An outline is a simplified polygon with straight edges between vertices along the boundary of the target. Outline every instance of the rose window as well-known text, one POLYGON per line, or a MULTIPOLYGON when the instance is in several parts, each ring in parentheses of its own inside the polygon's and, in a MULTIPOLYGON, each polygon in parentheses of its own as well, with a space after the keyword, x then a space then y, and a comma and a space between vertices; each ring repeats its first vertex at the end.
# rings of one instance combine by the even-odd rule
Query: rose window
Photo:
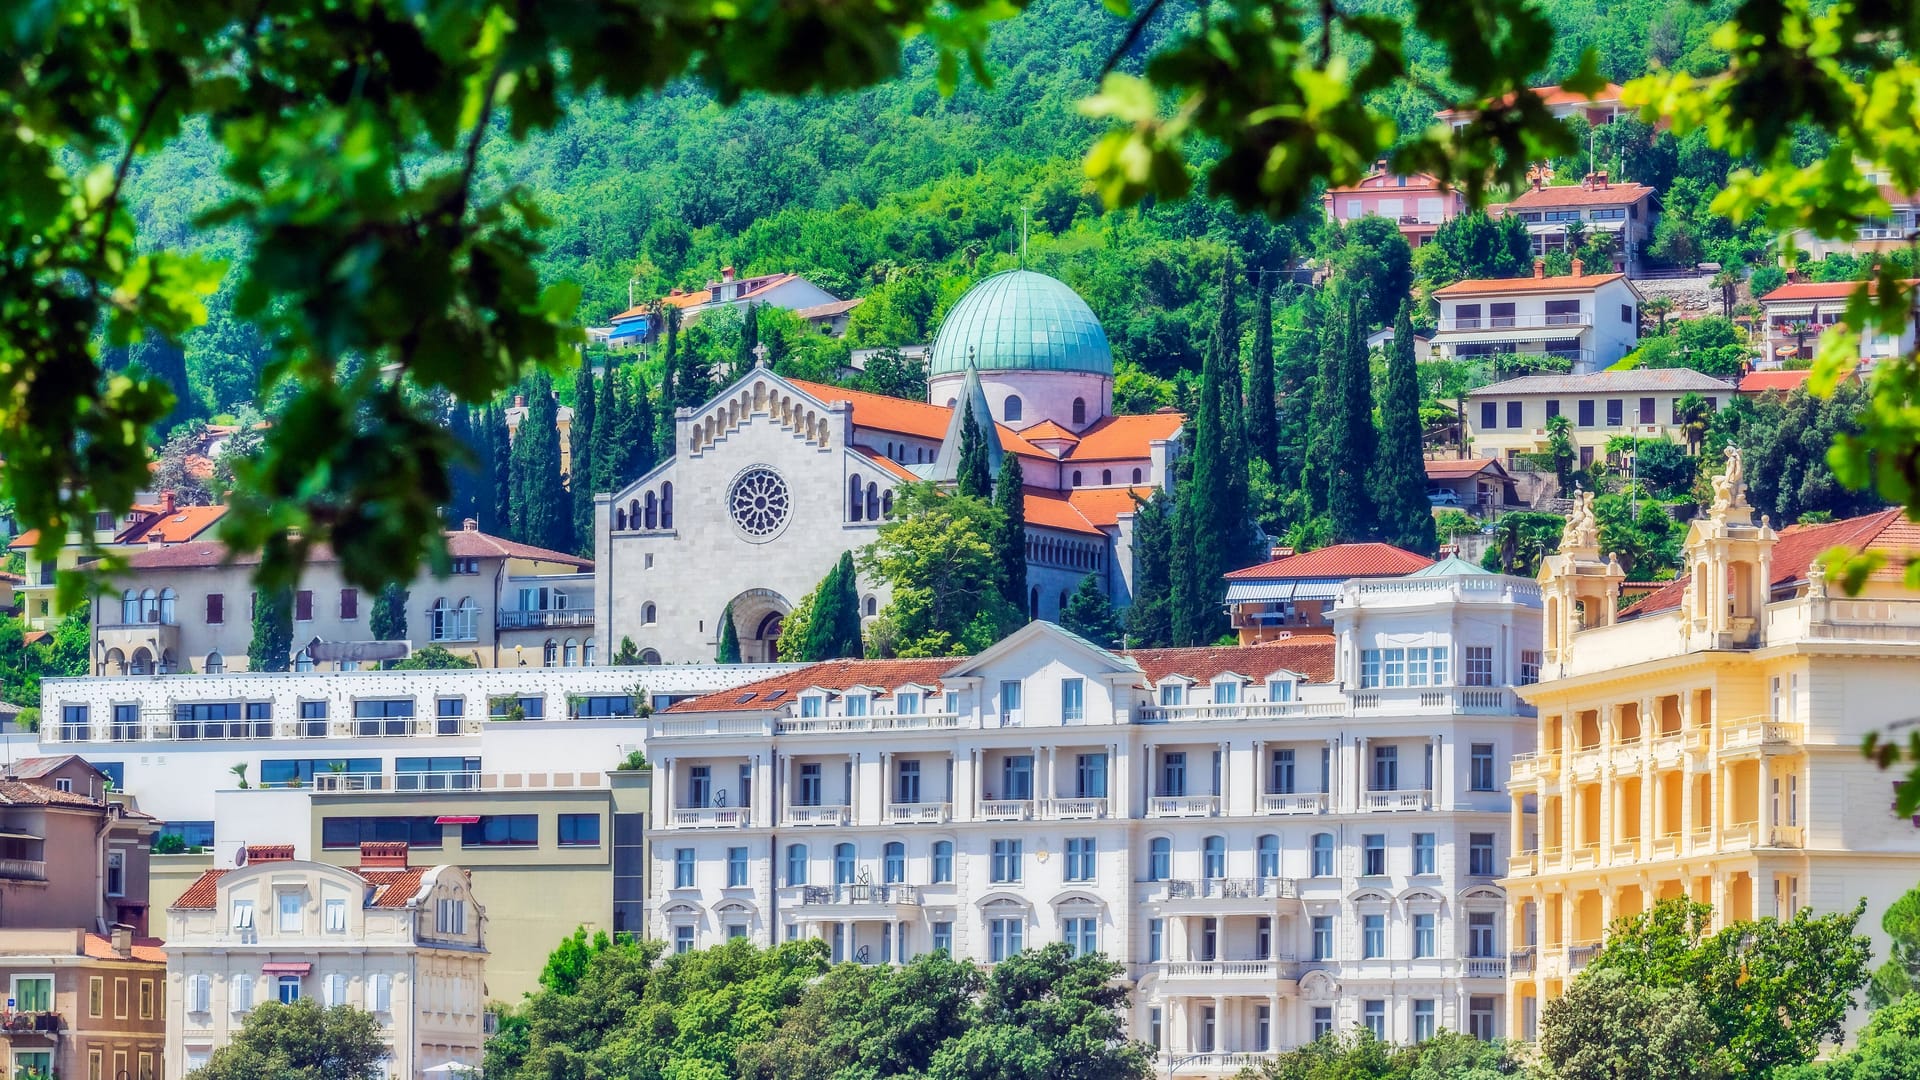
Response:
POLYGON ((729 492, 728 503, 734 524, 749 538, 758 539, 772 538, 786 523, 790 513, 790 496, 788 486, 782 477, 771 468, 760 466, 748 470, 735 479, 729 492))

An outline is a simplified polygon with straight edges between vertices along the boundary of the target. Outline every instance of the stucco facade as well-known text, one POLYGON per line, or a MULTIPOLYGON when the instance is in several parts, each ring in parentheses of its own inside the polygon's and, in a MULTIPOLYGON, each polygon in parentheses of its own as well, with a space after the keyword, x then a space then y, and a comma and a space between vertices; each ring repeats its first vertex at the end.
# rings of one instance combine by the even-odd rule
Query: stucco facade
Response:
POLYGON ((109 936, 80 929, 13 930, 0 930, 0 985, 4 985, 9 1005, 0 1024, 0 1042, 6 1046, 6 1074, 16 1080, 159 1080, 163 1076, 165 957, 152 938, 137 938, 124 928, 109 936))
POLYGON ((1510 463, 1519 455, 1542 452, 1549 448, 1548 422, 1556 417, 1565 416, 1579 468, 1607 458, 1607 446, 1616 437, 1684 443, 1686 438, 1678 403, 1689 395, 1698 395, 1711 411, 1730 401, 1736 390, 1731 383, 1685 368, 1595 372, 1591 374, 1525 376, 1480 387, 1467 395, 1467 435, 1474 454, 1510 463))

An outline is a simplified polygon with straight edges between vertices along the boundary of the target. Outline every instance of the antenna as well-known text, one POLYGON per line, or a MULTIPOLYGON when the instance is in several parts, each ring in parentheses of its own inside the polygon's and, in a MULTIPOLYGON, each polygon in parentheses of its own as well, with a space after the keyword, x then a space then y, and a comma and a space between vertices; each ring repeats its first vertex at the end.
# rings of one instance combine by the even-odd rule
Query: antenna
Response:
POLYGON ((1019 259, 1019 267, 1024 270, 1024 264, 1027 253, 1028 237, 1028 222, 1030 214, 1029 207, 1023 204, 1022 211, 1022 226, 1019 259))

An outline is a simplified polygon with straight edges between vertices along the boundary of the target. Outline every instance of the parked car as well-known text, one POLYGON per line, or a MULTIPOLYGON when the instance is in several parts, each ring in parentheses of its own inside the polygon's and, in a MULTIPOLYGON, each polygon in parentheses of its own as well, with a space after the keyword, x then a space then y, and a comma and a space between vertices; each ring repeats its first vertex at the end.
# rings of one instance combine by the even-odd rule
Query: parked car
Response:
POLYGON ((1455 507, 1459 506, 1460 502, 1456 492, 1451 489, 1443 488, 1436 488, 1429 491, 1428 498, 1431 505, 1455 507))

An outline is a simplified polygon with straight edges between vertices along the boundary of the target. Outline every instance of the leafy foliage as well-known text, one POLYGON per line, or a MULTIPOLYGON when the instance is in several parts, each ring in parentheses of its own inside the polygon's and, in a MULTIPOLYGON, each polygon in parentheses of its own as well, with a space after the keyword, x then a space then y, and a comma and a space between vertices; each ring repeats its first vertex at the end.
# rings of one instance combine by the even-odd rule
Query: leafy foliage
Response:
MULTIPOLYGON (((811 662, 863 655, 859 593, 852 553, 846 551, 817 588, 805 625, 801 653, 796 659, 811 662)), ((790 627, 782 633, 783 638, 795 628, 790 627)))
POLYGON ((1061 623, 1065 628, 1102 647, 1112 647, 1120 641, 1122 633, 1120 621, 1110 601, 1092 574, 1083 578, 1073 593, 1062 615, 1061 623))
POLYGON ((291 1080, 375 1080, 388 1074, 386 1046, 379 1021, 371 1013, 346 1005, 323 1007, 312 997, 303 997, 292 1003, 264 1002, 249 1012, 241 1029, 228 1044, 215 1050, 206 1065, 187 1074, 194 1080, 251 1080, 269 1076, 291 1080))
POLYGON ((443 646, 431 645, 416 651, 406 658, 391 665, 394 670, 445 670, 474 668, 478 666, 473 660, 453 653, 443 646))
POLYGON ((1415 1046, 1397 1046, 1374 1038, 1366 1028, 1359 1028, 1346 1037, 1328 1036, 1280 1054, 1246 1074, 1262 1080, 1442 1080, 1490 1080, 1523 1074, 1520 1058, 1508 1046, 1453 1032, 1442 1032, 1415 1046))
POLYGON ((260 672, 285 672, 290 668, 293 639, 293 621, 294 591, 291 587, 257 590, 253 594, 253 633, 248 650, 248 670, 260 672))
POLYGON ((1419 394, 1409 305, 1403 305, 1397 320, 1389 358, 1377 465, 1371 472, 1375 487, 1382 541, 1431 555, 1438 548, 1432 507, 1427 497, 1427 480, 1418 413, 1419 394))
POLYGON ((869 642, 869 651, 880 655, 913 656, 957 655, 982 650, 1019 624, 1020 617, 1004 597, 1004 573, 995 545, 1004 528, 1003 515, 984 499, 960 494, 945 495, 929 484, 903 484, 896 490, 894 519, 881 524, 877 538, 860 553, 858 567, 891 585, 892 595, 869 642))

